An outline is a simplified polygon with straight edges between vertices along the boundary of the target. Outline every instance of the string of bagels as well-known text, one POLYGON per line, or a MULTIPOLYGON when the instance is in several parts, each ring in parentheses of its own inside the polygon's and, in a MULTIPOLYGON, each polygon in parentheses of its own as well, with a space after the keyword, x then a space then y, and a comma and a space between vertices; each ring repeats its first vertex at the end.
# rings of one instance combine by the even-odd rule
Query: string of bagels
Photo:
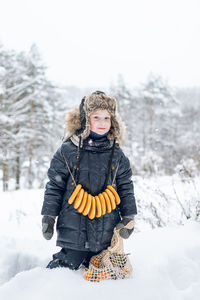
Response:
POLYGON ((72 173, 70 169, 67 161, 63 153, 62 154, 63 156, 67 167, 72 178, 73 182, 73 183, 76 187, 72 194, 68 200, 68 202, 71 206, 73 203, 75 209, 80 213, 81 213, 85 216, 88 216, 89 219, 99 218, 107 213, 111 213, 112 210, 116 209, 116 206, 120 204, 120 198, 117 192, 114 187, 113 188, 116 175, 118 170, 119 164, 119 162, 116 168, 116 169, 112 183, 112 185, 107 185, 105 190, 101 193, 95 196, 92 195, 86 191, 84 189, 81 184, 76 184, 76 182, 72 173))
POLYGON ((98 218, 105 214, 106 212, 109 213, 117 207, 115 206, 120 204, 120 198, 118 194, 114 188, 110 185, 108 185, 104 192, 98 194, 97 196, 93 196, 83 189, 81 184, 78 184, 75 189, 68 201, 69 205, 74 203, 74 208, 78 210, 78 212, 84 214, 82 215, 87 216, 91 219, 94 219, 96 217, 98 218))

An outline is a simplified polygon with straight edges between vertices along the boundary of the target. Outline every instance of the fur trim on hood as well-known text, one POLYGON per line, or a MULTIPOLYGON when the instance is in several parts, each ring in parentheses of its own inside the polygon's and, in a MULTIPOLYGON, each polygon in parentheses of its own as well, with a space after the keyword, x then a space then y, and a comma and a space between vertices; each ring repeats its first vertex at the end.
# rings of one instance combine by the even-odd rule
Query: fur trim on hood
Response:
POLYGON ((84 98, 83 98, 82 102, 79 108, 75 108, 73 111, 66 113, 65 124, 65 128, 68 138, 75 134, 85 139, 89 136, 90 132, 90 114, 98 109, 102 110, 106 109, 111 115, 111 127, 107 137, 111 140, 115 139, 120 145, 124 144, 125 134, 125 125, 121 119, 117 111, 117 102, 114 97, 110 97, 102 93, 94 93, 84 98))

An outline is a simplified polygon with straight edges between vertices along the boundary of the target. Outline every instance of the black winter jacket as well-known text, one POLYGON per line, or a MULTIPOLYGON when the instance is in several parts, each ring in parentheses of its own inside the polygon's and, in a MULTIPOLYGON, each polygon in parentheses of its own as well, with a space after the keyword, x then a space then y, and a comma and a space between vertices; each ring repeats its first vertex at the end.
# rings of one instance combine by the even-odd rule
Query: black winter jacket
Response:
MULTIPOLYGON (((99 218, 95 218, 91 220, 74 209, 73 205, 68 204, 68 200, 74 189, 73 182, 68 170, 62 154, 63 153, 67 160, 72 174, 75 175, 77 160, 77 151, 78 147, 69 140, 64 142, 55 154, 52 160, 48 173, 49 181, 46 186, 45 195, 42 210, 42 215, 58 216, 57 223, 57 246, 78 250, 84 250, 97 252, 107 248, 110 244, 113 233, 113 229, 120 220, 120 216, 128 215, 137 213, 132 180, 131 179, 132 173, 129 161, 119 146, 115 146, 114 156, 112 162, 112 169, 109 176, 108 184, 111 185, 112 183, 116 167, 119 161, 119 166, 116 177, 115 183, 115 187, 121 199, 121 203, 111 213, 107 213, 99 218)), ((106 175, 108 171, 108 165, 113 143, 106 136, 98 140, 93 140, 89 138, 83 141, 83 144, 80 150, 80 171, 79 182, 83 188, 94 196, 97 195, 103 191, 106 175)))

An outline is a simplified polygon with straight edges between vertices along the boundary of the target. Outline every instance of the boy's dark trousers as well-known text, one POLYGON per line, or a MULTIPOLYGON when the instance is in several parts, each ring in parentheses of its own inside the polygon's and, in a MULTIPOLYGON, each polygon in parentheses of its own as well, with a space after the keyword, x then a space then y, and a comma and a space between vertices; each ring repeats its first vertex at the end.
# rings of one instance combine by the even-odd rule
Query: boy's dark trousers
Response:
POLYGON ((91 257, 98 254, 100 252, 83 251, 75 250, 64 248, 62 248, 61 251, 53 255, 53 260, 48 263, 47 268, 54 269, 52 268, 62 267, 66 267, 72 270, 77 270, 80 266, 82 264, 86 267, 90 266, 89 265, 89 262, 91 257))

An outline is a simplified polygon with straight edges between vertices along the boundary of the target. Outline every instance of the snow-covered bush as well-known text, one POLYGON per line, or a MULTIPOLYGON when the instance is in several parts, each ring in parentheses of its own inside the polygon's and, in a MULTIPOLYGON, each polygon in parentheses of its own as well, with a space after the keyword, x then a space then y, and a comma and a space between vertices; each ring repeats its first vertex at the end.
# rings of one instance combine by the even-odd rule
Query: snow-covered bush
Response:
POLYGON ((189 178, 193 178, 199 173, 197 163, 194 159, 190 158, 186 158, 188 159, 182 159, 179 164, 175 167, 175 172, 178 173, 183 180, 189 178))
POLYGON ((152 151, 150 151, 146 153, 146 155, 141 158, 141 169, 142 175, 147 176, 145 175, 150 176, 154 174, 158 174, 161 170, 161 165, 163 161, 162 157, 161 157, 156 153, 152 151))

